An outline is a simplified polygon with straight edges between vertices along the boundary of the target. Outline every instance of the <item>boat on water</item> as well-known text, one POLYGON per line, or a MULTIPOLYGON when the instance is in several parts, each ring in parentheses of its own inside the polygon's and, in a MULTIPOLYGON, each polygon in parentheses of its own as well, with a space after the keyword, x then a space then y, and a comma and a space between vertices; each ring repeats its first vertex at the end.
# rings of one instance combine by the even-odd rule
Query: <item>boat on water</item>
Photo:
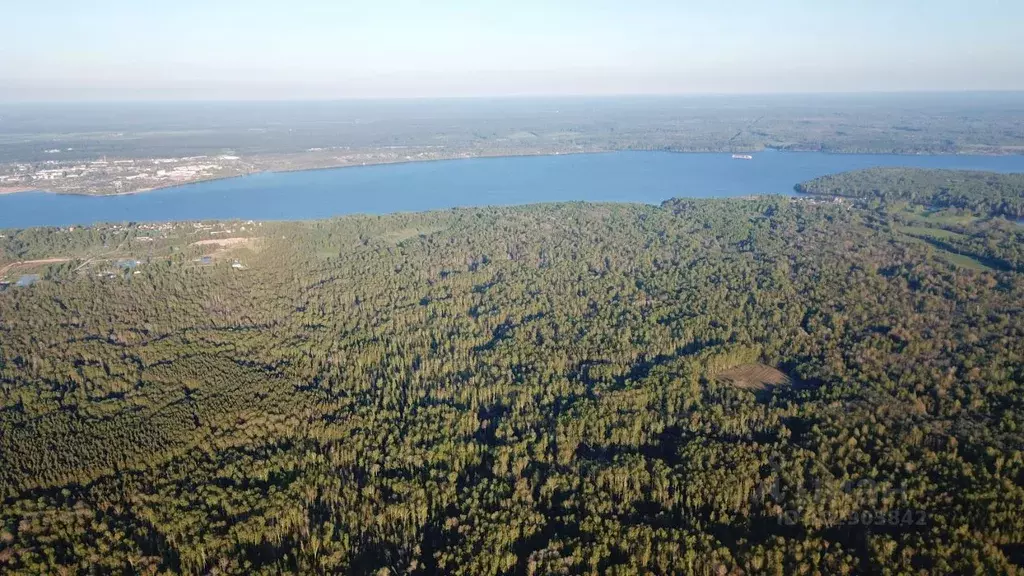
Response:
POLYGON ((732 157, 733 159, 748 160, 752 160, 753 156, 752 155, 740 154, 733 154, 732 157))

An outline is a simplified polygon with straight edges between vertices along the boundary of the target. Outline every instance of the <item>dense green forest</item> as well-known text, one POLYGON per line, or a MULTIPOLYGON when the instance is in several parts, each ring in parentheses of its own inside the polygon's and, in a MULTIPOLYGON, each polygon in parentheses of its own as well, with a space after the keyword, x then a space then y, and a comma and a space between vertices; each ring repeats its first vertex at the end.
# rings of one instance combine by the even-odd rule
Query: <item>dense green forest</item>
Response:
POLYGON ((738 200, 671 200, 660 206, 577 203, 358 217, 303 223, 223 223, 4 231, 0 243, 0 276, 39 272, 39 283, 0 290, 0 567, 2 573, 373 574, 1015 574, 1024 566, 1024 236, 1013 222, 886 204, 859 207, 776 197, 738 200))
POLYGON ((884 203, 907 202, 918 205, 941 208, 955 208, 989 216, 999 215, 1015 218, 1024 218, 1024 174, 1005 174, 989 172, 907 168, 871 168, 820 177, 796 186, 797 192, 819 195, 852 197, 884 203))

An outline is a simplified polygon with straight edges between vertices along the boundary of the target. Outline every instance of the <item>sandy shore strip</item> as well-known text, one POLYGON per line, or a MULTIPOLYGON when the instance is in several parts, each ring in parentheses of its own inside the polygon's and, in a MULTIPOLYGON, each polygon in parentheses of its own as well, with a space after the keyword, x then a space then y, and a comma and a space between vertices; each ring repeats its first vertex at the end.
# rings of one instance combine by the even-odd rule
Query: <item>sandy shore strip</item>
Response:
POLYGON ((36 191, 36 188, 22 187, 6 187, 0 186, 0 195, 36 191))

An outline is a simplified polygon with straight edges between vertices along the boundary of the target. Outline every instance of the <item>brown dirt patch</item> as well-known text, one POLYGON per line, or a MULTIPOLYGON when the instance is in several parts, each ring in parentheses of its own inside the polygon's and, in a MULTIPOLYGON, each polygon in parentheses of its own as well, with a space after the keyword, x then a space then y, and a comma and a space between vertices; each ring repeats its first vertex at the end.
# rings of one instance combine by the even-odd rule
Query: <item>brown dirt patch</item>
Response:
POLYGON ((70 260, 69 258, 51 258, 47 259, 21 261, 8 264, 0 267, 0 277, 2 277, 9 272, 11 272, 19 269, 42 265, 46 265, 66 262, 70 260))
POLYGON ((216 238, 198 241, 191 244, 194 247, 214 247, 213 252, 205 254, 214 258, 221 258, 231 254, 234 250, 241 249, 249 249, 259 253, 261 237, 230 237, 226 238, 216 238))
POLYGON ((198 241, 191 244, 193 246, 204 246, 215 245, 223 247, 233 247, 239 245, 247 245, 255 242, 258 238, 244 237, 231 237, 227 238, 217 238, 198 241))
POLYGON ((748 364, 735 367, 718 374, 717 379, 724 383, 738 388, 750 390, 765 390, 780 386, 788 386, 793 382, 788 376, 776 369, 762 364, 748 364))

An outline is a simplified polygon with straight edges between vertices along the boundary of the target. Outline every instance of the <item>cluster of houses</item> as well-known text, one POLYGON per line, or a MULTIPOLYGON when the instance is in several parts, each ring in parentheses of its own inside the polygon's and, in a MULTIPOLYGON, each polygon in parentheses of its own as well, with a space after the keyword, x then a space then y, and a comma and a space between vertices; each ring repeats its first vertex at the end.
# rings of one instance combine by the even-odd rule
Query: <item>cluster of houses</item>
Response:
POLYGON ((224 166, 240 160, 239 156, 221 155, 209 159, 205 156, 196 156, 180 158, 134 159, 111 160, 75 161, 47 160, 40 165, 22 164, 8 165, 0 176, 0 184, 9 185, 26 185, 35 182, 47 182, 86 178, 99 178, 113 184, 115 190, 122 188, 116 185, 137 180, 179 182, 185 182, 201 178, 208 178, 232 166, 224 166))

